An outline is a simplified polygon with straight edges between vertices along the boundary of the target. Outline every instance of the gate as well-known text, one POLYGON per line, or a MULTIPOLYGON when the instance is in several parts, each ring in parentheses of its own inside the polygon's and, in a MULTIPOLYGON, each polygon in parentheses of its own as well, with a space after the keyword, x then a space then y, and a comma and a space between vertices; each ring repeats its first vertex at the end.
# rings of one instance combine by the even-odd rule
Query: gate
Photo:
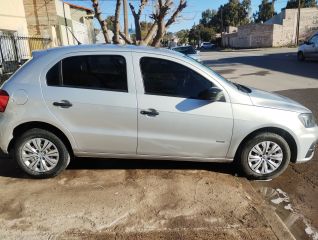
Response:
POLYGON ((26 61, 31 58, 31 54, 33 50, 47 49, 51 41, 49 38, 30 37, 20 36, 13 34, 6 34, 0 33, 0 74, 11 73, 15 71, 26 61))

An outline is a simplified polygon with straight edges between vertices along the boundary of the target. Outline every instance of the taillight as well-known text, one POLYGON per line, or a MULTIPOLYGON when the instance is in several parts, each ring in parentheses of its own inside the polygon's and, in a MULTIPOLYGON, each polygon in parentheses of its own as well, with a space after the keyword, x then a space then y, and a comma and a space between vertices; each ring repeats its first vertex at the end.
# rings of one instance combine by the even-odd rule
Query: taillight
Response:
POLYGON ((7 92, 3 90, 0 90, 0 112, 4 112, 7 106, 9 100, 9 96, 7 92))

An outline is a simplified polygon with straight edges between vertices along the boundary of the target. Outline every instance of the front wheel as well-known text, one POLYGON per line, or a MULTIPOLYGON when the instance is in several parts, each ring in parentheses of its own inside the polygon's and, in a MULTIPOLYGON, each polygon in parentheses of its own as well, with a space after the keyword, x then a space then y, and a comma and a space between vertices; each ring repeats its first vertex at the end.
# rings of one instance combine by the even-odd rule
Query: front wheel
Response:
POLYGON ((63 141, 54 134, 48 131, 41 129, 31 129, 22 134, 15 142, 14 151, 14 157, 18 164, 24 172, 31 176, 35 178, 46 178, 53 177, 57 175, 66 168, 70 161, 70 155, 63 141))
POLYGON ((240 164, 244 173, 246 174, 248 178, 259 180, 266 180, 274 178, 278 176, 287 168, 290 161, 291 156, 291 152, 288 144, 285 139, 277 134, 273 133, 261 133, 248 140, 243 147, 241 154, 240 164))

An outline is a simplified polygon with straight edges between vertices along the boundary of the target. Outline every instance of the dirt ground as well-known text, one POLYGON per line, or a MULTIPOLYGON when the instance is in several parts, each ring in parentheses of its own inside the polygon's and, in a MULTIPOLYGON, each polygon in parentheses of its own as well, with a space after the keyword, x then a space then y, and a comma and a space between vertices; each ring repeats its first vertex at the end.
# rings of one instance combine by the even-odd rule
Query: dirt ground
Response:
POLYGON ((229 165, 181 163, 154 162, 119 160, 78 159, 66 171, 56 178, 45 180, 34 180, 26 178, 14 164, 3 157, 0 161, 0 184, 1 188, 0 197, 0 239, 153 239, 270 239, 279 239, 271 225, 273 217, 264 215, 264 209, 268 209, 268 205, 257 195, 246 179, 233 176, 233 169, 229 165))

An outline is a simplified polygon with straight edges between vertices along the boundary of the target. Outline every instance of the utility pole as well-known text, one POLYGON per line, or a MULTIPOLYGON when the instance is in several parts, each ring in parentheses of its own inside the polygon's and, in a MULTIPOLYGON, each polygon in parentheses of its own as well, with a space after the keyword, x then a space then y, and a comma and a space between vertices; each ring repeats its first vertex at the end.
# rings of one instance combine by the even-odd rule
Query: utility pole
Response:
POLYGON ((128 22, 128 7, 127 0, 123 0, 123 4, 124 18, 124 33, 127 38, 129 37, 128 22))
POLYGON ((66 17, 65 12, 65 8, 64 4, 65 6, 64 0, 62 1, 63 7, 63 11, 65 26, 66 31, 68 46, 70 44, 69 39, 68 30, 68 26, 66 17))
POLYGON ((296 44, 298 47, 299 43, 299 36, 300 20, 300 6, 301 2, 302 1, 298 0, 298 9, 297 18, 297 22, 296 37, 296 44))

